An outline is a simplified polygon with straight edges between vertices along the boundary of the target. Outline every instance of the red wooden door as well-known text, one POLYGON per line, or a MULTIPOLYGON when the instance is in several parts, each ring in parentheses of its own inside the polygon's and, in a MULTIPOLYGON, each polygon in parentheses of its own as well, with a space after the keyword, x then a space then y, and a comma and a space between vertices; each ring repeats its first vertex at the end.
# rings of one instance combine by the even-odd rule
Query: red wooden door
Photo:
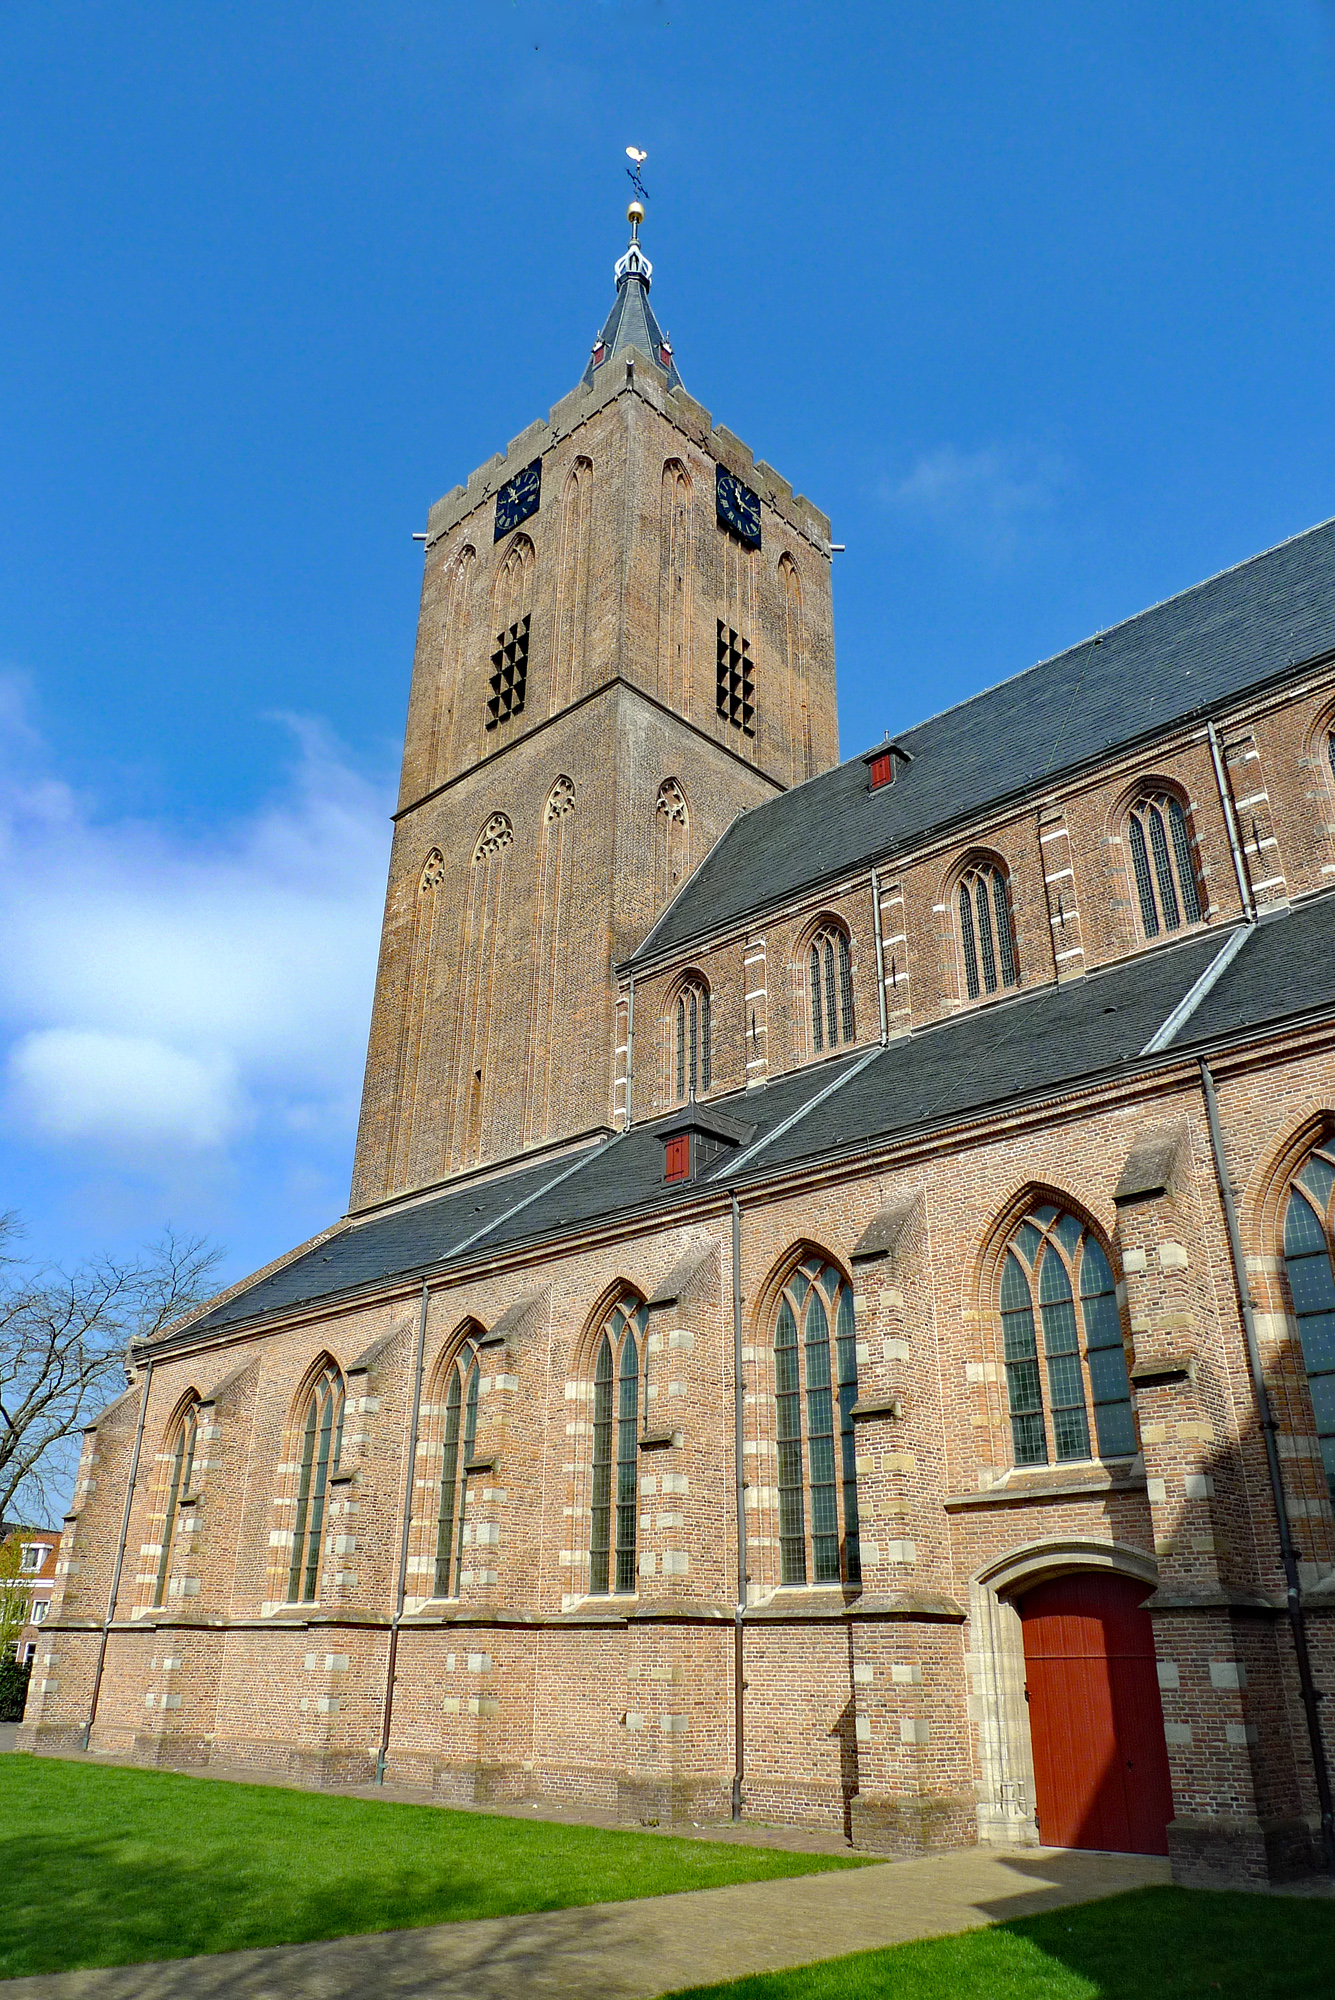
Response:
POLYGON ((1141 1604, 1150 1587, 1115 1575, 1087 1572, 1064 1576, 1036 1587, 1020 1601, 1040 1840, 1042 1844, 1130 1852, 1167 1853, 1166 1827, 1173 1810, 1151 1624, 1141 1604))

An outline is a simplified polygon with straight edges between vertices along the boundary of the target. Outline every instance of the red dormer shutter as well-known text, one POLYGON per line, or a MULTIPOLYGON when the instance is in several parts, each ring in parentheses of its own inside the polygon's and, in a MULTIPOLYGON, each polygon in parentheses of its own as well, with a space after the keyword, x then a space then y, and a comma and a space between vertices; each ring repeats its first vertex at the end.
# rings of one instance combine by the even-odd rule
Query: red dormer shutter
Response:
POLYGON ((666 1140, 665 1149, 665 1181, 670 1182, 689 1179, 689 1134, 666 1140))
POLYGON ((877 756, 871 761, 871 789, 877 789, 893 781, 893 763, 891 754, 887 752, 877 756))

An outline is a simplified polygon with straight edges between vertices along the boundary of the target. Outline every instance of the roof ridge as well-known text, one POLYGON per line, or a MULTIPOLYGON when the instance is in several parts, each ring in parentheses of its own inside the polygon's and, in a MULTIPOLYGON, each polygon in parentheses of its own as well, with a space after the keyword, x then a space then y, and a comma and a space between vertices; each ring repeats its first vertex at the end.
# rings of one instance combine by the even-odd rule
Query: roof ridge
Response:
MULTIPOLYGON (((1204 591, 1224 578, 1238 573, 1275 555, 1278 551, 1335 526, 1335 516, 1331 516, 1215 572, 1209 576, 1153 602, 1140 610, 1102 627, 1017 671, 989 684, 898 732, 905 737, 968 707, 973 703, 1060 661, 1137 623, 1154 613, 1204 591)), ((852 762, 859 760, 855 757, 843 761, 852 762)))

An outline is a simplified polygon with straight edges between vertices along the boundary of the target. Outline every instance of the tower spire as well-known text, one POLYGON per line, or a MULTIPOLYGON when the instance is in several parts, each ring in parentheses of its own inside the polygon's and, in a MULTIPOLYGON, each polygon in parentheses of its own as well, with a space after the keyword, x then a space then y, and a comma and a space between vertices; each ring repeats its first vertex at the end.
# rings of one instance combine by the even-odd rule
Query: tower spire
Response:
POLYGON ((671 343, 661 330, 648 300, 653 268, 640 243, 639 232, 645 213, 642 201, 637 197, 626 210, 631 232, 628 248, 614 266, 617 296, 606 321, 595 341, 582 381, 591 387, 599 371, 620 352, 633 347, 666 371, 669 387, 683 387, 674 361, 671 343))

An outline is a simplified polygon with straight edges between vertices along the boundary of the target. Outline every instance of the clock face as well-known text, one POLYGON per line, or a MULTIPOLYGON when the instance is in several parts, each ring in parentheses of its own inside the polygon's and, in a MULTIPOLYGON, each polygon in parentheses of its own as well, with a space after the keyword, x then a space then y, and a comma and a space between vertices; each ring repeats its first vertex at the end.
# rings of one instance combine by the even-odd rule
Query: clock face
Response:
POLYGON ((720 465, 716 471, 716 507, 718 519, 738 537, 747 548, 761 547, 761 514, 759 496, 720 465))
POLYGON ((498 541, 537 511, 540 497, 541 458, 532 461, 498 491, 496 498, 494 541, 498 541))

